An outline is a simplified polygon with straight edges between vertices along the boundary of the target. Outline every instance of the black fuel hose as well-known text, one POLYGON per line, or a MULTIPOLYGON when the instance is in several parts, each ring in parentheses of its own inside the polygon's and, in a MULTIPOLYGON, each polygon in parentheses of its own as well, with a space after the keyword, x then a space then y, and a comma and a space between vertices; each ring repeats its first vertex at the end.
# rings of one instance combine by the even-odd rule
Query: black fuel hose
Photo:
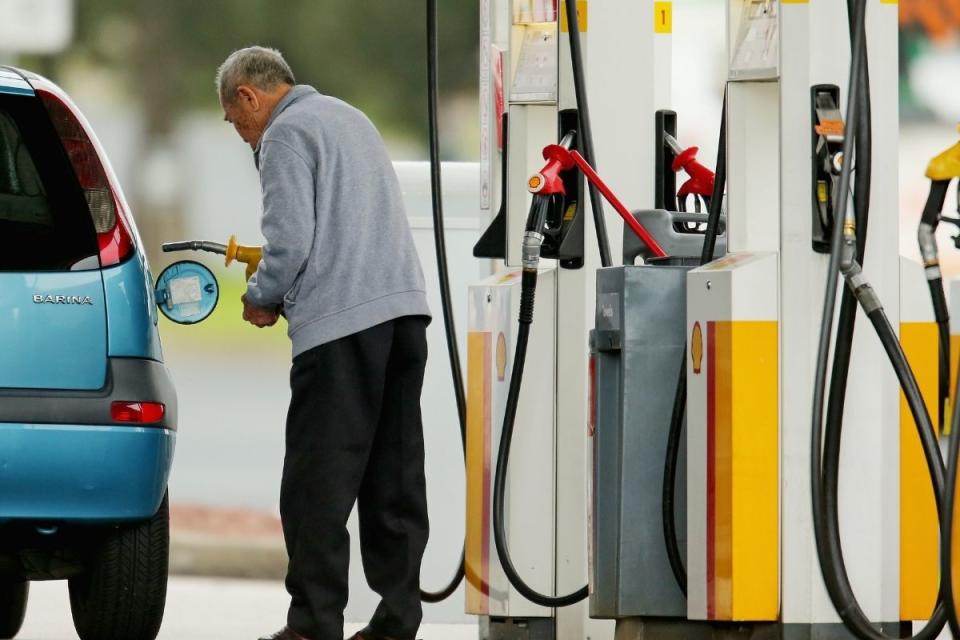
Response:
MULTIPOLYGON (((939 263, 935 234, 946 198, 950 181, 932 181, 930 192, 921 219, 918 231, 918 240, 923 259, 939 335, 939 408, 942 426, 946 402, 949 395, 950 357, 949 315, 939 263)), ((960 455, 960 437, 957 432, 960 427, 960 402, 953 409, 948 447, 947 474, 946 487, 940 521, 941 537, 941 596, 947 611, 950 628, 954 638, 960 638, 960 620, 957 613, 956 594, 953 589, 953 556, 954 520, 956 505, 958 459, 960 455)), ((960 387, 955 392, 955 397, 960 397, 960 387)))
MULTIPOLYGON (((493 515, 495 545, 502 568, 511 585, 523 596, 535 604, 552 608, 572 605, 588 597, 589 589, 587 585, 565 596, 550 596, 539 593, 528 585, 519 574, 510 557, 506 539, 505 522, 505 491, 509 456, 523 376, 530 326, 533 318, 537 273, 536 263, 539 259, 539 244, 534 258, 529 263, 525 257, 521 286, 521 309, 517 341, 494 480, 493 515)), ((585 159, 592 167, 597 168, 586 88, 579 23, 575 0, 565 0, 575 90, 582 152, 585 159)), ((606 268, 613 265, 601 196, 596 186, 591 183, 589 187, 595 230, 597 237, 601 265, 606 268)), ((539 236, 542 232, 550 202, 549 197, 534 195, 526 226, 525 251, 531 233, 539 236)))
MULTIPOLYGON (((578 14, 576 0, 564 0, 567 17, 573 76, 578 115, 581 145, 584 158, 595 170, 599 170, 595 155, 585 76, 578 14)), ((594 184, 590 182, 589 189, 591 204, 601 263, 604 268, 613 265, 604 213, 603 201, 598 189, 594 184)))
POLYGON ((938 405, 940 424, 944 424, 945 405, 949 396, 950 378, 950 345, 949 314, 938 256, 938 251, 935 234, 940 221, 940 216, 944 206, 950 182, 949 180, 931 181, 931 188, 923 211, 918 229, 918 241, 922 255, 936 322, 938 326, 939 348, 939 400, 938 405))
MULTIPOLYGON (((823 447, 824 483, 828 494, 836 495, 839 489, 840 452, 847 386, 857 314, 857 301, 852 291, 844 286, 841 296, 841 303, 834 346, 834 359, 831 374, 826 419, 826 436, 823 447)), ((872 109, 867 40, 864 34, 862 65, 859 72, 856 110, 858 119, 855 140, 856 163, 853 168, 854 200, 856 227, 856 254, 861 262, 865 261, 872 185, 872 109)), ((855 25, 852 0, 848 0, 848 20, 851 42, 853 41, 855 25)), ((831 514, 831 518, 839 522, 839 512, 831 514)))
MULTIPOLYGON (((844 225, 854 163, 845 161, 841 172, 819 342, 814 390, 811 438, 811 491, 816 547, 826 588, 833 604, 844 624, 856 637, 874 640, 886 640, 887 636, 873 626, 858 604, 845 569, 839 530, 836 486, 827 477, 823 448, 824 400, 837 288, 845 248, 844 225)), ((879 302, 854 260, 844 266, 844 276, 873 324, 898 377, 916 424, 937 500, 938 514, 945 491, 944 471, 932 423, 912 371, 879 302)), ((853 27, 851 68, 844 158, 852 158, 859 123, 858 106, 864 80, 866 0, 850 0, 853 27)), ((937 637, 948 618, 941 599, 931 620, 915 637, 930 640, 937 637)), ((827 441, 834 437, 841 423, 828 425, 827 441)), ((870 163, 869 158, 857 158, 858 165, 870 163)), ((949 581, 941 578, 941 592, 949 581)))
MULTIPOLYGON (((466 440, 466 399, 452 305, 445 242, 444 219, 442 203, 442 182, 438 127, 438 83, 437 0, 427 0, 427 59, 429 136, 433 222, 438 274, 446 339, 453 386, 457 407, 462 448, 465 454, 466 440)), ((465 575, 464 554, 462 550, 458 567, 454 576, 444 589, 438 592, 420 591, 421 601, 428 603, 436 603, 447 599, 457 590, 465 575)))
POLYGON ((527 584, 519 574, 510 556, 506 538, 505 495, 509 459, 525 365, 530 329, 534 316, 534 305, 538 274, 539 253, 543 230, 550 204, 549 196, 534 195, 526 226, 524 242, 524 264, 522 274, 520 308, 517 339, 494 478, 493 513, 494 539, 499 561, 509 582, 521 595, 537 605, 551 608, 569 606, 586 598, 589 594, 588 586, 584 586, 576 591, 563 596, 550 596, 539 593, 527 584))
MULTIPOLYGON (((940 567, 941 583, 941 596, 947 611, 947 617, 953 638, 960 638, 960 618, 958 618, 956 595, 953 588, 954 570, 953 564, 954 520, 956 505, 958 463, 960 459, 960 402, 955 402, 951 419, 951 430, 949 438, 946 488, 943 500, 944 504, 940 520, 941 540, 941 563, 940 567)), ((955 390, 955 397, 960 398, 960 381, 955 390)))
MULTIPOLYGON (((687 396, 686 361, 687 352, 684 346, 679 375, 672 410, 665 457, 661 502, 663 530, 669 564, 678 586, 683 594, 687 595, 687 575, 677 533, 674 510, 676 487, 676 476, 685 415, 687 396)), ((701 266, 713 261, 719 232, 726 178, 726 108, 727 98, 725 90, 722 109, 714 187, 710 200, 708 221, 700 261, 701 266)))
POLYGON ((687 574, 676 526, 675 511, 676 477, 687 402, 686 347, 684 350, 671 415, 667 444, 662 485, 661 512, 665 545, 669 564, 677 584, 685 598, 687 594, 687 574))
POLYGON ((197 251, 203 251, 222 255, 226 254, 227 248, 224 244, 206 241, 183 241, 179 242, 174 242, 164 243, 162 246, 162 252, 197 251))
MULTIPOLYGON (((951 426, 948 449, 947 484, 944 497, 944 506, 940 520, 941 536, 941 592, 947 611, 950 628, 954 638, 960 638, 960 620, 957 609, 956 594, 954 590, 954 563, 953 546, 955 533, 954 528, 958 474, 960 462, 960 402, 955 401, 951 418, 951 426)), ((954 392, 954 398, 960 398, 960 376, 954 392)), ((958 201, 960 201, 960 192, 958 192, 958 201)))

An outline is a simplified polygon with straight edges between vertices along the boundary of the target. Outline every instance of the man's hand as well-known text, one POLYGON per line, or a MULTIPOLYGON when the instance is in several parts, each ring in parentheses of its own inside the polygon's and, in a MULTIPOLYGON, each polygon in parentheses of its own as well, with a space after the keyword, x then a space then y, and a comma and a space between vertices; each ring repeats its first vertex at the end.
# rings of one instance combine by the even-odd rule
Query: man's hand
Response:
POLYGON ((267 308, 258 306, 248 301, 246 294, 242 294, 241 299, 244 306, 243 313, 243 319, 253 325, 260 328, 273 326, 278 321, 279 313, 277 308, 267 308))

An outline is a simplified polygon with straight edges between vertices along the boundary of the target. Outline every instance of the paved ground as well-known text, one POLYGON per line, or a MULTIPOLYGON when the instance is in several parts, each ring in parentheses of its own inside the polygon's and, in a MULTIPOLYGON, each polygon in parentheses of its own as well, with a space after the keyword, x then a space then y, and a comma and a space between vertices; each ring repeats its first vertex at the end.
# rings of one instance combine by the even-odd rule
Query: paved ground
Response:
MULTIPOLYGON (((230 580, 203 578, 173 577, 170 582, 166 616, 158 640, 254 640, 264 633, 272 632, 282 626, 287 599, 286 594, 280 582, 230 580)), ((18 638, 22 640, 76 640, 70 615, 66 582, 32 583, 30 603, 24 628, 18 638)), ((424 625, 419 636, 425 640, 477 640, 477 627, 472 625, 424 625)), ((347 634, 361 628, 361 624, 347 625, 347 634)))

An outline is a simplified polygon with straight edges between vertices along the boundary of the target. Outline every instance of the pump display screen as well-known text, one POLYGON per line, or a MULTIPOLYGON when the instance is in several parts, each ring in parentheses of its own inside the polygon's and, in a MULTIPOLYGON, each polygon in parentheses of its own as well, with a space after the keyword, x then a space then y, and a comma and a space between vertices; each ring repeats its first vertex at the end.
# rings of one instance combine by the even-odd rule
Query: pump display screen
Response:
POLYGON ((737 29, 734 49, 730 63, 730 78, 735 79, 777 77, 779 64, 779 2, 775 0, 746 0, 740 9, 740 17, 737 29))

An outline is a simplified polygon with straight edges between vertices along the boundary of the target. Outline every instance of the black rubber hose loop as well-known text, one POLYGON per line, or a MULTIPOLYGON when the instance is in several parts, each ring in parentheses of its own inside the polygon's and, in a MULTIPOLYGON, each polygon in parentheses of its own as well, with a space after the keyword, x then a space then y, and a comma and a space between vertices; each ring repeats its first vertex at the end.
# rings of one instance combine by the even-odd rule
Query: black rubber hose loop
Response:
MULTIPOLYGON (((534 315, 534 305, 538 274, 535 269, 525 268, 522 273, 519 327, 511 376, 494 477, 493 512, 494 541, 500 564, 511 585, 524 597, 538 605, 552 608, 572 605, 586 598, 590 594, 587 586, 565 596, 554 597, 539 593, 523 580, 511 559, 506 539, 505 496, 509 460, 518 404, 521 392, 530 330, 534 315)), ((545 199, 534 196, 526 227, 528 231, 538 232, 545 221, 545 199)))
MULTIPOLYGON (((552 608, 572 605, 588 597, 589 589, 587 585, 569 594, 557 597, 541 594, 525 583, 512 562, 507 545, 505 525, 505 500, 506 480, 511 443, 522 382, 530 326, 533 321, 536 271, 525 269, 521 289, 521 315, 505 415, 501 433, 494 482, 493 515, 495 545, 502 568, 511 585, 524 597, 538 605, 552 608)), ((590 116, 585 83, 579 25, 575 0, 565 0, 575 89, 577 103, 581 143, 585 160, 593 167, 597 167, 594 151, 590 116)), ((602 267, 611 267, 612 261, 601 197, 597 188, 591 183, 589 189, 602 267)), ((526 230, 540 232, 543 222, 535 216, 545 212, 545 203, 534 197, 526 230)))
MULTIPOLYGON (((858 604, 845 569, 840 541, 836 489, 838 442, 842 419, 827 424, 827 447, 823 447, 824 399, 837 285, 847 199, 841 196, 837 205, 818 348, 811 435, 811 492, 816 546, 825 585, 833 604, 844 624, 856 637, 874 640, 884 640, 888 637, 871 624, 858 604)), ((934 488, 939 511, 945 489, 944 471, 932 425, 915 379, 882 308, 870 308, 868 315, 894 367, 916 423, 934 488)), ((848 0, 851 15, 852 37, 852 56, 847 123, 847 137, 844 143, 844 157, 852 158, 860 117, 860 100, 865 99, 866 67, 865 0, 848 0)), ((930 622, 914 637, 931 640, 938 636, 948 618, 941 599, 930 622)), ((850 188, 853 163, 845 163, 840 178, 840 194, 847 194, 850 188)), ((856 160, 859 172, 872 158, 860 156, 856 160)), ((941 591, 948 589, 947 581, 941 580, 941 591)), ((847 332, 838 332, 838 338, 846 338, 847 332)))
MULTIPOLYGON (((461 443, 465 456, 466 448, 466 399, 451 298, 445 243, 444 218, 442 203, 442 190, 441 163, 439 154, 438 103, 437 0, 427 0, 427 56, 429 137, 434 237, 443 316, 452 380, 457 406, 461 443)), ((421 601, 428 603, 437 603, 446 600, 457 590, 465 575, 465 557, 462 550, 457 572, 445 588, 438 592, 420 591, 421 601)))
MULTIPOLYGON (((538 272, 532 266, 523 268, 521 279, 521 298, 517 340, 495 470, 492 515, 496 551, 504 573, 511 585, 524 597, 537 605, 553 608, 572 605, 586 598, 589 594, 588 586, 584 586, 572 593, 558 597, 541 594, 527 584, 521 576, 512 561, 507 543, 506 528, 505 495, 511 445, 515 426, 517 409, 521 392, 530 329, 534 316, 534 306, 538 272)), ((543 230, 549 205, 549 197, 534 195, 525 226, 526 233, 539 233, 543 230)))
MULTIPOLYGON (((823 447, 823 477, 828 495, 837 495, 839 488, 840 453, 847 386, 857 314, 857 300, 848 287, 843 287, 836 337, 834 343, 835 354, 831 374, 826 419, 826 436, 823 447)), ((870 92, 868 58, 865 52, 859 75, 859 89, 856 107, 858 122, 855 141, 856 159, 854 182, 854 202, 857 231, 856 249, 861 263, 865 258, 869 220, 870 198, 872 187, 872 106, 870 92)), ((849 26, 852 42, 855 28, 853 10, 848 10, 849 26)), ((831 514, 833 521, 840 522, 837 501, 833 500, 834 507, 831 514)))
MULTIPOLYGON (((537 605, 553 608, 568 606, 581 601, 588 597, 589 591, 586 585, 574 592, 567 595, 556 597, 544 595, 531 588, 520 576, 510 557, 507 545, 505 525, 505 492, 509 459, 530 331, 530 324, 521 322, 519 327, 504 422, 501 435, 495 474, 493 504, 495 545, 500 563, 511 584, 521 595, 537 605)), ((533 295, 533 290, 523 287, 521 305, 524 305, 523 297, 533 295)))

